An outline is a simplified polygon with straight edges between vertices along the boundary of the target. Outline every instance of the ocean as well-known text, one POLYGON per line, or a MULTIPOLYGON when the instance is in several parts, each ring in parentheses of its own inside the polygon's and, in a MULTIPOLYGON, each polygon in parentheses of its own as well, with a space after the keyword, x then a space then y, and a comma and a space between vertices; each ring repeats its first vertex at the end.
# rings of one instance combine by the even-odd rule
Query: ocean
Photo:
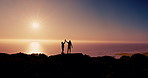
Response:
MULTIPOLYGON (((82 53, 86 55, 93 56, 91 57, 104 56, 117 56, 117 54, 124 53, 143 53, 148 52, 148 45, 147 43, 143 44, 145 43, 88 43, 82 42, 84 43, 78 42, 73 42, 72 54, 73 53, 82 53)), ((29 54, 34 53, 43 53, 49 56, 52 55, 60 54, 61 52, 61 42, 43 41, 0 41, 0 53, 6 53, 11 54, 18 53, 20 52, 29 54)), ((65 44, 65 54, 67 49, 67 44, 65 44)))

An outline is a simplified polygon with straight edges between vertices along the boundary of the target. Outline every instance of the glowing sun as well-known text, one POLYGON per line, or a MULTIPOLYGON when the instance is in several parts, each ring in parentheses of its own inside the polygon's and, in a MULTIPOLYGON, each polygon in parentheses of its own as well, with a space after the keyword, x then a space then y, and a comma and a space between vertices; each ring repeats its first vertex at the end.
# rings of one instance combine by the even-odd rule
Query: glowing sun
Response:
POLYGON ((39 27, 39 23, 35 22, 33 22, 32 25, 33 28, 38 28, 39 27))

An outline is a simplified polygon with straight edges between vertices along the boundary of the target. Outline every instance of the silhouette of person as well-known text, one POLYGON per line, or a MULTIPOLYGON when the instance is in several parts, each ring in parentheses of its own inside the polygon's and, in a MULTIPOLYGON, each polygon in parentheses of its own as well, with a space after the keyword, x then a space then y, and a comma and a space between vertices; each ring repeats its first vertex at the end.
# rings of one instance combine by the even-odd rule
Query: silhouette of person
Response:
POLYGON ((71 54, 71 48, 73 48, 73 46, 71 40, 69 40, 69 42, 66 41, 66 40, 64 41, 68 43, 68 44, 67 55, 70 51, 71 54))
POLYGON ((61 46, 62 52, 61 54, 64 54, 64 46, 65 42, 61 42, 61 46))

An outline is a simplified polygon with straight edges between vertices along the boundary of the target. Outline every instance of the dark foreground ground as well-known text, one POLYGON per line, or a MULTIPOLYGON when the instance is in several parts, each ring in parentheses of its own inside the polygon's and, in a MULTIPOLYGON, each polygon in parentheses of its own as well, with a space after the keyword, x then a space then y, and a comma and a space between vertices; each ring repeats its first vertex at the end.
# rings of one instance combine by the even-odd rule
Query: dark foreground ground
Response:
POLYGON ((148 57, 141 54, 137 54, 130 56, 132 57, 127 56, 123 56, 119 59, 116 59, 110 56, 94 57, 90 57, 86 55, 80 54, 69 54, 61 55, 49 56, 49 57, 43 54, 35 54, 29 55, 21 53, 15 54, 8 54, 0 53, 0 78, 148 78, 148 57))

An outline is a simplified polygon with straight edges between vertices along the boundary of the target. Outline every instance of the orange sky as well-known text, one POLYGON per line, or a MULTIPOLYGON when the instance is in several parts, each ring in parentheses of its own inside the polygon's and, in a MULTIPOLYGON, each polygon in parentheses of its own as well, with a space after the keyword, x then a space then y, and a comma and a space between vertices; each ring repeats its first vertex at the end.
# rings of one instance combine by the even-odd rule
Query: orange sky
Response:
POLYGON ((1 9, 0 18, 0 39, 26 39, 47 40, 61 40, 66 39, 79 40, 98 41, 119 41, 144 42, 148 42, 148 37, 146 36, 148 33, 144 32, 140 29, 135 28, 131 28, 127 27, 128 23, 122 23, 113 19, 109 19, 104 17, 100 14, 96 15, 95 11, 92 9, 83 8, 86 6, 82 5, 81 6, 78 2, 72 1, 73 2, 67 1, 68 2, 61 1, 57 1, 37 0, 38 1, 32 0, 13 0, 15 1, 9 0, 1 0, 0 3, 0 11, 1 9), (39 27, 37 28, 33 28, 32 23, 36 21, 39 25, 39 27))

